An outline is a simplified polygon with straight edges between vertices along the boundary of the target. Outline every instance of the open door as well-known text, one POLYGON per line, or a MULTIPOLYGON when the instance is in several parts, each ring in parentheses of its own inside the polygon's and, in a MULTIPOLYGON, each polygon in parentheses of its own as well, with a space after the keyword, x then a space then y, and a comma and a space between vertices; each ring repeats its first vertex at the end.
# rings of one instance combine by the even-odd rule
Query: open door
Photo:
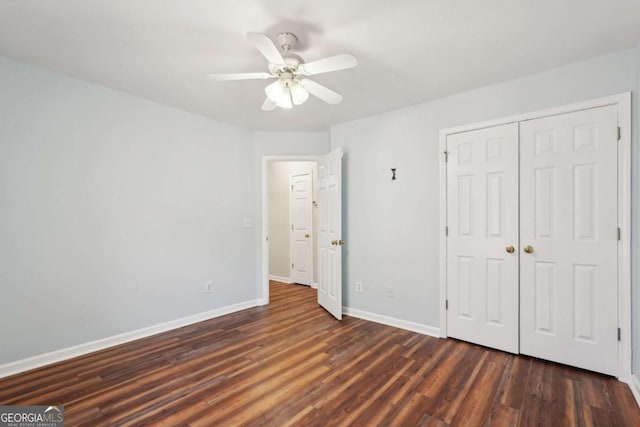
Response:
POLYGON ((318 161, 319 200, 318 237, 318 303, 338 320, 342 319, 342 246, 343 246, 341 221, 342 217, 341 196, 342 184, 342 151, 338 148, 325 156, 318 161))

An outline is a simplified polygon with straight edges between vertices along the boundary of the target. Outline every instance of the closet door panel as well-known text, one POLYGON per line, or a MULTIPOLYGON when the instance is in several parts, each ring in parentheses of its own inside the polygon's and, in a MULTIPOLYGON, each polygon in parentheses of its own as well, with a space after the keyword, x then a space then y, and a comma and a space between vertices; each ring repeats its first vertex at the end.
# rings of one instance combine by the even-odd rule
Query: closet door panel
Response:
POLYGON ((520 273, 521 315, 520 347, 521 353, 604 373, 616 375, 617 368, 617 107, 609 106, 522 122, 520 126, 520 273))
POLYGON ((447 322, 447 332, 449 336, 511 352, 518 353, 518 251, 509 254, 506 249, 510 246, 518 247, 518 185, 518 124, 510 124, 452 135, 447 138, 448 161, 447 168, 447 219, 449 230, 447 245, 447 295, 448 301, 447 322))

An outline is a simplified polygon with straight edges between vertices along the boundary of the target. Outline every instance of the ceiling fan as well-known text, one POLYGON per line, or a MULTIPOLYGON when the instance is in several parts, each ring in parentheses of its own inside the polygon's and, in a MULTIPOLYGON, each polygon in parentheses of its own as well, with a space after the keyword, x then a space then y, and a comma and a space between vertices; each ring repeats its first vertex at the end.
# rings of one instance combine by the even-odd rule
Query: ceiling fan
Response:
POLYGON ((333 56, 307 63, 299 56, 289 51, 297 44, 298 38, 292 33, 284 32, 277 35, 277 41, 283 52, 279 50, 269 37, 260 33, 251 32, 246 35, 267 60, 269 72, 238 73, 224 74, 210 74, 211 78, 216 81, 227 81, 261 79, 276 79, 276 81, 265 87, 266 98, 261 108, 265 111, 272 111, 277 107, 289 109, 296 105, 300 105, 307 101, 309 94, 313 95, 329 104, 339 104, 342 100, 342 96, 330 89, 306 77, 309 76, 352 68, 357 65, 357 59, 351 55, 343 54, 333 56))

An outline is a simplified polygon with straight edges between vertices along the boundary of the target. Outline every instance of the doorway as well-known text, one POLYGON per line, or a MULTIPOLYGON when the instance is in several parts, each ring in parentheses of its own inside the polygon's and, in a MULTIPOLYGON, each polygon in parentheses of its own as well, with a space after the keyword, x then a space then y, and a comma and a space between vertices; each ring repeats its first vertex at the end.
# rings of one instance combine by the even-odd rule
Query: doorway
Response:
POLYGON ((313 241, 312 252, 315 247, 317 251, 317 266, 314 270, 318 285, 317 299, 319 304, 338 320, 342 320, 342 253, 345 242, 342 237, 342 165, 343 153, 339 147, 324 155, 316 156, 263 156, 262 161, 262 176, 261 195, 262 217, 261 226, 262 234, 261 269, 260 274, 262 305, 269 304, 269 278, 270 248, 271 244, 269 233, 270 222, 269 201, 269 167, 271 163, 279 161, 298 162, 310 161, 315 162, 317 169, 317 236, 313 241))
POLYGON ((318 221, 317 214, 318 183, 317 174, 317 161, 272 161, 268 166, 268 200, 269 222, 268 226, 269 246, 269 279, 285 283, 304 285, 317 288, 317 248, 316 241, 318 221))

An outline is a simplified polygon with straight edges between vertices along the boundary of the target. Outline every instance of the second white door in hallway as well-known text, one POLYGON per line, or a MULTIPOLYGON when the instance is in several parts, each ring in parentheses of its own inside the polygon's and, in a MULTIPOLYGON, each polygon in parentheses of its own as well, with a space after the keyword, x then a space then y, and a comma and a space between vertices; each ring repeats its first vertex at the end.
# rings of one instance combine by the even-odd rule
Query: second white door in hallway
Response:
POLYGON ((312 185, 312 173, 310 171, 305 173, 290 175, 290 187, 291 191, 290 204, 291 231, 290 235, 291 277, 292 282, 311 286, 313 283, 313 241, 312 230, 313 219, 312 204, 313 200, 312 185))

